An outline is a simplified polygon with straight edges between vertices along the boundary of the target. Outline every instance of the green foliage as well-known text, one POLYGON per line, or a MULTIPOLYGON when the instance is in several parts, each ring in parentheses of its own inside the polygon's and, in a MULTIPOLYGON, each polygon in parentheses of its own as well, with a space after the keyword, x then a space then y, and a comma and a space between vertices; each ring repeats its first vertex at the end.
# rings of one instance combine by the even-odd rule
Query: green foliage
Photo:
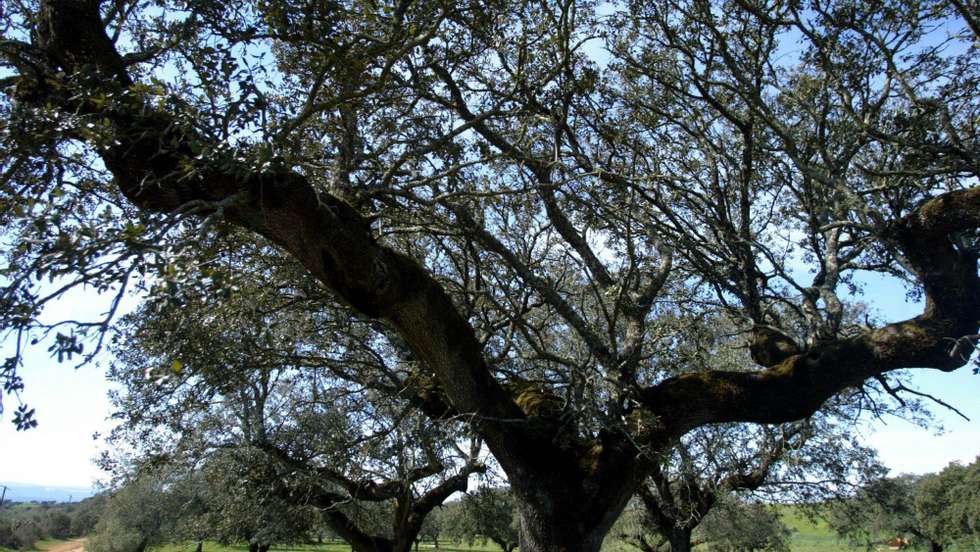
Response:
POLYGON ((53 510, 48 516, 46 522, 46 529, 45 533, 52 538, 57 539, 66 539, 72 535, 72 517, 62 510, 53 510))
MULTIPOLYGON (((22 351, 34 345, 67 363, 94 359, 130 285, 147 300, 118 338, 120 442, 139 443, 138 470, 164 462, 197 467, 217 450, 235 447, 246 459, 226 486, 243 500, 214 501, 191 491, 190 500, 140 512, 122 488, 101 523, 94 547, 142 548, 168 534, 201 535, 206 527, 167 518, 186 504, 194 513, 232 512, 214 523, 229 540, 276 532, 263 515, 282 494, 320 497, 323 511, 374 520, 437 486, 439 476, 402 477, 420 467, 458 467, 459 420, 468 421, 521 488, 521 515, 573 520, 584 533, 567 538, 592 544, 665 446, 710 424, 804 419, 847 387, 872 397, 905 393, 893 372, 911 364, 948 370, 968 360, 956 352, 976 334, 977 280, 978 75, 975 20, 956 1, 804 2, 675 0, 598 2, 313 0, 95 2, 13 2, 0 13, 0 256, 0 328, 16 352, 0 366, 3 393, 20 401, 22 351), (868 271, 907 281, 930 307, 924 315, 883 329, 854 298, 868 271), (48 320, 47 307, 83 287, 107 294, 110 306, 92 320, 48 320), (278 458, 278 468, 267 469, 253 449, 278 458), (720 336, 709 332, 722 318, 734 321, 720 336), (384 506, 354 504, 369 494, 384 506)), ((960 530, 959 518, 939 521, 938 502, 923 497, 919 511, 939 531, 960 530)), ((21 403, 10 409, 18 429, 34 426, 33 409, 21 403)), ((848 461, 830 453, 820 460, 837 476, 848 461)))
POLYGON ((22 550, 28 550, 44 539, 62 540, 86 535, 91 530, 82 523, 85 517, 94 511, 93 505, 99 501, 99 497, 92 497, 78 503, 6 503, 0 510, 0 547, 4 547, 22 550))
POLYGON ((914 505, 914 495, 917 478, 910 476, 882 479, 870 482, 851 499, 833 504, 828 519, 829 524, 840 536, 848 538, 852 543, 863 546, 869 550, 877 543, 890 538, 901 536, 911 537, 917 529, 914 505))
POLYGON ((870 550, 877 544, 896 537, 904 537, 920 544, 938 546, 946 550, 972 551, 977 547, 980 537, 978 522, 980 518, 980 488, 978 484, 979 460, 968 466, 951 464, 938 473, 921 476, 904 476, 874 481, 868 484, 849 500, 834 504, 828 517, 830 525, 837 533, 870 550))
POLYGON ((165 491, 166 479, 157 474, 145 473, 129 481, 110 495, 95 528, 95 532, 88 541, 87 548, 93 552, 144 552, 148 546, 165 541, 173 534, 173 528, 181 514, 179 504, 165 491))
POLYGON ((765 504, 743 502, 730 497, 721 505, 710 512, 701 523, 697 539, 706 541, 711 552, 752 552, 756 551, 789 552, 790 529, 782 522, 779 512, 765 504))
POLYGON ((956 463, 949 465, 937 474, 928 475, 919 480, 915 488, 914 509, 919 530, 932 542, 939 543, 946 550, 960 550, 966 552, 980 549, 980 457, 967 467, 956 463))
POLYGON ((498 546, 505 552, 511 552, 518 546, 519 523, 515 502, 509 490, 504 488, 492 488, 484 486, 463 496, 460 500, 444 510, 442 525, 445 529, 445 535, 457 542, 465 542, 471 545, 476 542, 489 540, 498 546))
POLYGON ((292 505, 271 493, 272 487, 256 483, 270 474, 260 473, 267 465, 247 455, 247 450, 232 450, 212 456, 197 465, 196 469, 182 470, 180 464, 161 465, 154 471, 146 470, 127 481, 111 494, 87 547, 93 552, 142 552, 149 547, 172 541, 212 539, 223 543, 244 542, 267 546, 272 544, 307 541, 318 519, 317 513, 312 508, 292 505))
POLYGON ((309 541, 320 514, 312 507, 292 503, 275 494, 276 487, 268 484, 269 478, 277 475, 269 471, 268 463, 257 450, 239 449, 217 454, 209 458, 203 470, 203 476, 197 488, 201 511, 197 516, 180 520, 185 526, 193 524, 182 532, 201 540, 208 538, 224 543, 246 542, 263 545, 284 544, 309 541))
POLYGON ((101 493, 85 499, 80 502, 75 504, 72 511, 71 534, 74 536, 86 536, 90 534, 94 531, 99 519, 102 515, 107 499, 107 495, 101 493))

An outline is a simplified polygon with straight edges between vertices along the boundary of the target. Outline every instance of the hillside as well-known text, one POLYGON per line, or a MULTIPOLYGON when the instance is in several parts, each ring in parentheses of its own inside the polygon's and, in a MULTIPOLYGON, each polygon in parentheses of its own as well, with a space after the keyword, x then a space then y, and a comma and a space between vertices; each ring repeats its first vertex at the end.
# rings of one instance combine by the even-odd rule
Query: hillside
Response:
POLYGON ((78 501, 93 495, 95 491, 90 487, 54 486, 0 481, 0 487, 7 486, 6 495, 4 501, 21 502, 45 502, 49 501, 58 502, 78 501))

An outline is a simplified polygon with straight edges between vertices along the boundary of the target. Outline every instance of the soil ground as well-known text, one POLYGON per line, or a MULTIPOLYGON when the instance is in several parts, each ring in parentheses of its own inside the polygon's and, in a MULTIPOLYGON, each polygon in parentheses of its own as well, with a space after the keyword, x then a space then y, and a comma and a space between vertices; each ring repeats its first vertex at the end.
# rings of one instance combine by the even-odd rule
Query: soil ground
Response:
POLYGON ((79 539, 75 539, 55 544, 48 547, 38 547, 41 552, 84 552, 85 548, 84 547, 86 539, 83 538, 79 539))

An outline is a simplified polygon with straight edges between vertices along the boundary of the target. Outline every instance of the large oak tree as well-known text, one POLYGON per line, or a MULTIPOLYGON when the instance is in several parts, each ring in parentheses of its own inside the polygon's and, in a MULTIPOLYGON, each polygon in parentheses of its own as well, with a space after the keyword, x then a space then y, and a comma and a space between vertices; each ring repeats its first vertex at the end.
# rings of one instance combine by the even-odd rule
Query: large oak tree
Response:
MULTIPOLYGON (((843 388, 869 385, 900 395, 891 373, 908 368, 956 369, 969 361, 980 313, 977 267, 978 177, 977 7, 960 1, 707 0, 605 3, 562 1, 168 1, 26 0, 8 3, 1 20, 4 100, 2 214, 7 261, 0 317, 21 348, 48 331, 57 334, 52 349, 58 356, 84 354, 82 334, 101 335, 109 319, 51 322, 40 311, 75 285, 122 293, 122 283, 147 274, 151 283, 222 286, 195 259, 210 237, 237 226, 248 239, 286 255, 342 303, 356 321, 399 348, 415 371, 402 385, 426 415, 469 420, 507 474, 521 514, 522 551, 594 550, 652 466, 650 460, 692 429, 722 422, 780 423, 807 417, 843 388), (919 317, 883 325, 854 324, 852 295, 864 270, 902 278, 925 302, 919 317), (749 347, 756 370, 696 369, 683 352, 687 328, 722 318, 737 320, 739 332, 718 339, 749 347)), ((19 353, 3 366, 7 391, 19 391, 19 353)))

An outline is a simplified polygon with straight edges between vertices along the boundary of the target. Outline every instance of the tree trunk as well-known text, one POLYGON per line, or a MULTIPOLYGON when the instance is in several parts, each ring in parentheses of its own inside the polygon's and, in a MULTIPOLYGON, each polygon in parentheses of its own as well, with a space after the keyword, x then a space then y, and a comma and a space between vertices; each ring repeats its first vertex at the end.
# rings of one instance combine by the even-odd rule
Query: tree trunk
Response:
POLYGON ((403 523, 395 525, 393 538, 388 543, 391 552, 412 552, 413 548, 417 551, 419 542, 418 531, 420 524, 403 523))
POLYGON ((595 523, 603 514, 597 511, 591 519, 570 515, 566 512, 545 511, 535 510, 523 503, 520 512, 520 537, 519 548, 521 552, 598 552, 609 527, 603 523, 595 523))
POLYGON ((943 552, 943 545, 934 541, 929 540, 930 548, 930 552, 943 552))
POLYGON ((551 469, 518 471, 516 476, 512 475, 510 481, 520 520, 519 543, 520 552, 598 552, 606 535, 629 501, 642 475, 635 469, 603 472, 593 469, 592 465, 568 464, 566 459, 555 459, 547 464, 551 469), (613 474, 605 477, 601 474, 613 474))
POLYGON ((195 550, 195 552, 203 552, 203 541, 198 541, 195 550))
MULTIPOLYGON (((353 552, 394 552, 396 549, 391 540, 378 538, 365 542, 358 541, 355 543, 348 542, 353 552)), ((410 552, 410 547, 406 548, 402 548, 399 552, 410 552)))
POLYGON ((691 535, 693 530, 689 529, 675 528, 670 531, 668 535, 668 540, 670 544, 670 552, 690 552, 692 548, 691 535))

